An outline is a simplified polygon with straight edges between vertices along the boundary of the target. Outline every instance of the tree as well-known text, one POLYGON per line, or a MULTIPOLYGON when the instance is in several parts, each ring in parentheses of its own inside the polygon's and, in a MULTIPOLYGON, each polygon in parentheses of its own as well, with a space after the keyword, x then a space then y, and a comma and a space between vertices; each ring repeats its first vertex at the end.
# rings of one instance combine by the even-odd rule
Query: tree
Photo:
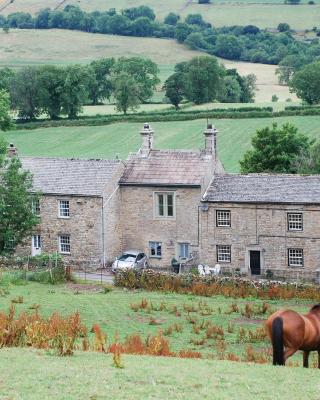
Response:
POLYGON ((138 91, 140 102, 145 102, 153 95, 153 91, 160 82, 158 77, 159 71, 158 66, 154 62, 149 59, 145 59, 138 57, 133 57, 129 58, 121 57, 113 67, 112 72, 117 75, 124 72, 132 77, 138 86, 138 91))
POLYGON ((176 72, 168 78, 165 82, 163 88, 165 92, 166 97, 170 100, 171 104, 175 106, 176 109, 179 109, 179 105, 183 99, 185 90, 185 85, 184 76, 182 73, 176 72))
POLYGON ((80 65, 74 65, 72 66, 66 67, 64 72, 65 76, 63 88, 62 105, 62 113, 66 114, 69 119, 76 118, 81 111, 83 106, 88 98, 88 94, 87 90, 89 79, 88 72, 87 68, 80 65))
POLYGON ((249 103, 254 102, 255 95, 256 89, 256 84, 257 78, 255 74, 250 74, 246 76, 240 76, 238 73, 238 78, 237 78, 241 88, 241 91, 240 102, 245 103, 249 103))
POLYGON ((92 61, 89 65, 89 69, 88 96, 91 101, 93 105, 97 105, 105 99, 110 99, 112 92, 112 85, 110 80, 112 68, 113 68, 115 64, 115 60, 112 58, 106 58, 98 60, 92 61))
POLYGON ((223 88, 223 78, 225 74, 225 70, 218 62, 216 58, 203 56, 193 58, 189 63, 183 65, 186 69, 185 76, 184 76, 186 84, 186 95, 187 99, 198 104, 209 102, 215 100, 221 95, 223 88))
POLYGON ((133 35, 139 37, 147 37, 152 36, 154 27, 154 25, 153 21, 146 17, 140 17, 138 18, 132 22, 131 26, 131 30, 133 35))
POLYGON ((176 40, 180 43, 183 43, 186 39, 191 32, 192 34, 192 29, 188 24, 184 23, 177 23, 175 30, 175 36, 176 40))
POLYGON ((203 19, 201 14, 190 14, 186 17, 185 22, 189 25, 193 25, 206 26, 206 22, 203 19))
POLYGON ((10 89, 11 80, 14 78, 15 74, 14 70, 10 68, 6 67, 0 70, 0 90, 4 90, 9 91, 10 89))
POLYGON ((17 110, 20 118, 27 119, 31 120, 36 118, 41 112, 39 101, 38 88, 39 90, 38 81, 38 69, 35 67, 24 67, 17 72, 14 77, 11 81, 10 88, 10 94, 12 103, 12 107, 17 110))
POLYGON ((61 113, 63 93, 64 87, 64 69, 60 67, 50 65, 47 65, 39 67, 38 72, 38 91, 39 103, 41 107, 42 111, 49 115, 50 119, 58 119, 61 113))
POLYGON ((287 23, 279 23, 277 28, 279 32, 286 32, 290 31, 290 25, 287 23))
POLYGON ((298 156, 302 153, 308 152, 312 142, 304 135, 299 133, 295 126, 288 124, 279 127, 273 123, 272 128, 268 127, 258 130, 252 139, 252 148, 245 153, 243 159, 240 161, 241 173, 261 173, 265 172, 282 173, 297 173, 298 169, 295 165, 298 156))
POLYGON ((35 28, 38 29, 48 29, 49 25, 50 10, 51 9, 48 8, 40 10, 36 17, 35 22, 35 28))
POLYGON ((145 17, 151 20, 155 20, 155 14, 153 10, 150 7, 146 6, 138 6, 140 7, 135 7, 122 10, 122 14, 131 20, 135 20, 141 17, 145 17))
POLYGON ((241 94, 241 89, 240 85, 235 76, 226 76, 224 79, 224 87, 225 85, 224 93, 221 99, 223 102, 230 103, 236 103, 240 102, 241 94))
POLYGON ((115 102, 117 111, 127 114, 127 111, 130 110, 134 111, 138 108, 139 102, 139 96, 140 92, 139 85, 136 81, 133 76, 124 71, 120 72, 112 76, 113 95, 115 102))
POLYGON ((0 145, 0 153, 2 150, 2 169, 0 169, 0 213, 1 217, 0 232, 0 255, 4 255, 12 253, 18 245, 22 243, 31 233, 33 228, 38 224, 39 218, 34 215, 32 211, 32 200, 36 196, 32 194, 32 177, 29 172, 22 170, 22 165, 17 157, 9 158, 4 156, 3 152, 6 146, 0 145))
POLYGON ((300 174, 320 174, 320 142, 318 142, 313 144, 309 150, 302 153, 294 160, 294 166, 300 174))
POLYGON ((175 26, 179 20, 180 18, 180 16, 172 12, 171 12, 165 17, 164 22, 164 23, 170 25, 175 26))
POLYGON ((226 35, 222 34, 224 35, 219 35, 216 42, 215 50, 215 54, 221 57, 229 59, 239 59, 243 50, 243 48, 242 44, 238 39, 236 36, 227 34, 226 35))
POLYGON ((192 50, 199 49, 206 49, 208 48, 208 44, 204 38, 201 32, 194 32, 190 34, 189 34, 184 43, 186 45, 192 49, 192 50))
POLYGON ((305 66, 300 70, 294 73, 292 78, 289 83, 290 91, 296 93, 298 97, 304 100, 309 104, 318 104, 320 101, 320 61, 315 62, 305 66))
POLYGON ((10 109, 10 102, 9 95, 6 91, 2 90, 0 90, 0 130, 4 130, 3 131, 7 130, 11 127, 12 123, 11 124, 10 109))

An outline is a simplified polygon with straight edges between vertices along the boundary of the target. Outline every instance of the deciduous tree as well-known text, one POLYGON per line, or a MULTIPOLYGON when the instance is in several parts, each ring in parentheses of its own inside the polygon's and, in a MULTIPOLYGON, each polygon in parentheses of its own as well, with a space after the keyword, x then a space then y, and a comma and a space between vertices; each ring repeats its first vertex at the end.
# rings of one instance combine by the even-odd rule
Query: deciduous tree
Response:
POLYGON ((299 154, 308 152, 312 143, 309 138, 299 132, 295 126, 288 124, 279 127, 274 123, 271 128, 267 127, 256 131, 252 139, 252 148, 245 153, 243 158, 240 163, 242 173, 261 173, 265 172, 284 173, 297 173, 298 169, 295 163, 299 154))

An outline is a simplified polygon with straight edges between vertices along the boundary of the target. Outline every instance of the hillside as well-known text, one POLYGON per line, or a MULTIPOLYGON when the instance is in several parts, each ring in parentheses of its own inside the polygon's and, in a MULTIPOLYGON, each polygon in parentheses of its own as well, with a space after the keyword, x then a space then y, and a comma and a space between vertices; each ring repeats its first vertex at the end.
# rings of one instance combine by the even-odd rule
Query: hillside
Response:
POLYGON ((112 358, 103 354, 87 353, 78 353, 72 357, 59 358, 41 351, 18 349, 0 349, 0 368, 1 379, 0 384, 2 399, 42 400, 48 398, 71 400, 80 399, 128 399, 132 400, 149 399, 215 399, 224 400, 228 399, 249 400, 261 399, 265 400, 282 399, 299 400, 303 398, 318 399, 318 371, 314 369, 305 370, 301 368, 277 367, 223 361, 199 360, 138 356, 123 356, 124 369, 117 369, 112 366, 112 358))
MULTIPOLYGON (((99 126, 48 128, 33 130, 22 130, 7 132, 3 135, 7 141, 15 144, 18 148, 21 155, 36 156, 49 156, 91 158, 114 158, 118 156, 124 160, 130 152, 137 151, 141 144, 139 134, 142 124, 134 123, 118 123, 105 126, 99 126)), ((237 172, 239 168, 238 160, 242 158, 244 152, 250 147, 251 137, 257 129, 270 125, 274 122, 281 124, 289 122, 295 125, 303 133, 316 138, 320 138, 320 117, 282 117, 273 119, 269 118, 247 119, 224 119, 213 121, 219 131, 218 140, 218 148, 219 154, 228 172, 237 172)), ((155 147, 162 149, 197 149, 203 146, 204 140, 202 133, 206 124, 206 120, 193 120, 195 121, 159 122, 152 123, 155 133, 155 147)))
MULTIPOLYGON (((64 30, 12 30, 8 35, 0 30, 0 66, 20 66, 30 64, 39 64, 48 63, 53 64, 86 63, 92 60, 104 57, 137 56, 148 57, 159 64, 161 78, 162 82, 171 74, 176 63, 189 60, 193 57, 204 53, 188 50, 185 45, 178 44, 175 40, 148 38, 141 38, 96 34, 64 30)), ((254 73, 257 77, 257 90, 256 101, 270 101, 274 93, 282 100, 289 98, 295 99, 294 95, 290 94, 287 87, 278 85, 275 73, 276 66, 243 62, 235 62, 227 60, 221 60, 227 68, 237 68, 240 74, 254 73)))
MULTIPOLYGON (((319 0, 315 0, 316 5, 308 5, 307 0, 303 0, 300 6, 291 6, 285 5, 283 0, 242 0, 235 2, 232 0, 216 0, 210 5, 198 5, 196 0, 164 0, 160 1, 152 0, 118 0, 115 4, 114 0, 46 0, 45 7, 60 8, 68 4, 78 5, 85 10, 89 11, 100 10, 107 10, 115 6, 118 10, 139 5, 147 5, 151 7, 155 10, 157 17, 161 19, 170 12, 175 12, 179 14, 183 17, 191 13, 201 13, 207 21, 212 23, 214 26, 254 24, 262 28, 269 27, 274 28, 281 22, 287 22, 296 29, 310 29, 314 26, 318 26, 320 14, 320 7, 319 0)), ((20 11, 35 13, 44 7, 44 2, 37 0, 14 0, 11 5, 9 0, 3 0, 0 2, 2 6, 9 5, 1 12, 4 14, 20 11)))

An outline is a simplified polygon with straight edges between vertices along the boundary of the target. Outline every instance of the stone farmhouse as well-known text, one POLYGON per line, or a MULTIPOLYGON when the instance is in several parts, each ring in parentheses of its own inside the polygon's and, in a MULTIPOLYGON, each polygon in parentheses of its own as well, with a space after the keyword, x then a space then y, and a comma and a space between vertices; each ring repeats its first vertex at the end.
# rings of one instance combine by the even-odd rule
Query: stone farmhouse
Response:
POLYGON ((58 251, 71 261, 85 261, 91 265, 107 264, 123 251, 137 248, 149 256, 148 264, 154 267, 170 267, 173 259, 196 263, 200 262, 212 266, 219 262, 223 271, 238 269, 257 275, 264 274, 268 269, 285 277, 306 270, 313 274, 320 266, 320 176, 257 174, 244 175, 226 174, 217 154, 217 131, 210 123, 204 133, 204 148, 198 151, 180 150, 157 150, 154 146, 154 132, 149 124, 145 124, 141 132, 142 144, 138 152, 130 155, 126 161, 87 160, 22 157, 23 167, 34 174, 34 189, 42 194, 40 204, 34 204, 34 211, 40 214, 41 221, 28 245, 18 251, 31 253, 58 251))

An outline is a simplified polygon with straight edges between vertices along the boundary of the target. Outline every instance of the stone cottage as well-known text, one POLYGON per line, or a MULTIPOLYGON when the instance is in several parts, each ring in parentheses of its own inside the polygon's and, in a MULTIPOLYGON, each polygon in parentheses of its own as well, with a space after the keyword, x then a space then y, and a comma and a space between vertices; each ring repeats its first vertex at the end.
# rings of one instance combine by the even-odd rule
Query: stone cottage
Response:
POLYGON ((231 268, 240 268, 257 275, 263 274, 268 270, 279 276, 295 276, 299 271, 314 272, 320 267, 320 176, 313 176, 262 174, 236 175, 225 174, 214 176, 202 199, 201 226, 201 260, 211 265, 217 262, 226 269, 231 268))
POLYGON ((166 267, 170 266, 172 259, 184 259, 195 258, 200 249, 200 220, 201 198, 214 174, 224 172, 222 165, 217 157, 216 146, 216 129, 210 125, 204 132, 204 148, 198 151, 178 150, 155 150, 154 145, 154 132, 149 124, 145 124, 141 132, 142 146, 138 153, 130 156, 126 163, 123 174, 119 182, 120 188, 122 245, 124 249, 137 248, 149 255, 149 265, 153 266, 166 267))
MULTIPOLYGON (((33 205, 34 212, 41 217, 41 222, 35 229, 31 239, 19 250, 19 254, 33 254, 58 252, 65 256, 70 262, 77 262, 94 265, 105 264, 107 260, 113 259, 121 250, 119 217, 120 205, 119 198, 118 181, 123 169, 123 164, 116 160, 89 160, 54 158, 32 157, 20 157, 23 168, 30 171, 33 175, 34 191, 41 194, 39 201, 35 201, 33 205)), ((11 145, 11 155, 15 152, 11 145)))

